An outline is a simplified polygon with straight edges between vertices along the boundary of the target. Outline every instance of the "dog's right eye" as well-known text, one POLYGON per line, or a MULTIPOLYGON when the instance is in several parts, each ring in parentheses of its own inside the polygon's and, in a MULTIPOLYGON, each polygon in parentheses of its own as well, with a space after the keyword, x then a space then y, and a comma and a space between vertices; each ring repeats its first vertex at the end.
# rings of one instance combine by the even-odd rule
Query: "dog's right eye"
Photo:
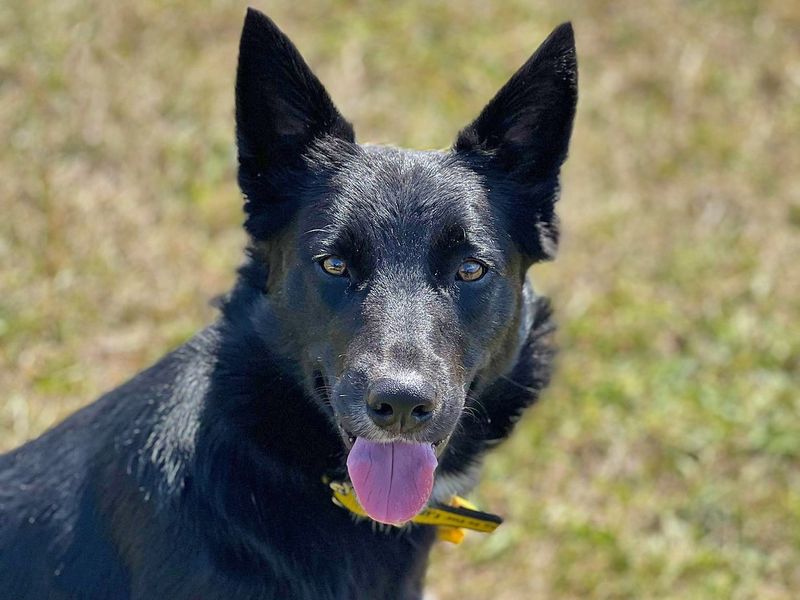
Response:
POLYGON ((328 256, 320 261, 320 265, 323 270, 326 273, 332 276, 342 277, 347 275, 347 266, 344 260, 336 256, 328 256))
POLYGON ((463 262, 460 266, 456 275, 456 279, 467 282, 472 282, 477 281, 483 277, 487 269, 483 263, 473 259, 470 259, 463 262))

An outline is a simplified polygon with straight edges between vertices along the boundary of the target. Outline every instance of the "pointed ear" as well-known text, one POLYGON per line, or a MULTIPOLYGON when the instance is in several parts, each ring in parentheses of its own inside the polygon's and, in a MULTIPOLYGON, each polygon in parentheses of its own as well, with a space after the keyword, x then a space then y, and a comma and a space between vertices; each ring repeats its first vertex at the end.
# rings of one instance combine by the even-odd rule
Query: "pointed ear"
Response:
POLYGON ((293 43, 269 18, 257 10, 248 8, 240 43, 236 85, 236 126, 239 166, 239 184, 245 196, 248 218, 245 226, 252 235, 263 237, 269 232, 264 229, 276 230, 287 222, 292 211, 290 206, 271 207, 269 218, 262 214, 268 204, 283 204, 297 191, 290 189, 304 167, 304 156, 314 143, 324 139, 354 142, 353 128, 337 110, 323 86, 307 65, 293 43))
POLYGON ((558 169, 565 160, 577 101, 577 66, 573 31, 570 23, 565 23, 555 29, 528 60, 509 80, 483 110, 475 121, 460 132, 455 145, 455 151, 478 151, 490 154, 500 160, 503 166, 521 178, 533 178, 549 174, 558 169))
POLYGON ((524 252, 539 260, 553 258, 556 249, 558 233, 554 205, 557 198, 559 170, 566 158, 577 101, 577 65, 573 31, 570 22, 557 27, 528 60, 509 80, 483 110, 475 121, 460 132, 454 147, 456 153, 469 157, 471 161, 501 180, 505 196, 496 200, 502 204, 512 230, 518 229, 517 241, 524 252))

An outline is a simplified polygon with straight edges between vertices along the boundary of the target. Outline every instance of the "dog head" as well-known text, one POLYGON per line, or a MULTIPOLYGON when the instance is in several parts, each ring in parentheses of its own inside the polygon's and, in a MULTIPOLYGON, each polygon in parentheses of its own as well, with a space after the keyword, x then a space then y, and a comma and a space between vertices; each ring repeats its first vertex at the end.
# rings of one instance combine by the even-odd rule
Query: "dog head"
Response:
MULTIPOLYGON (((451 151, 412 151, 356 144, 352 126, 344 119, 289 39, 264 14, 249 10, 242 35, 236 89, 236 113, 240 185, 246 200, 246 229, 251 239, 251 259, 269 270, 263 285, 263 305, 280 325, 280 350, 298 364, 310 393, 341 433, 356 489, 376 491, 380 505, 394 501, 378 489, 392 480, 377 481, 361 467, 391 462, 391 467, 410 471, 401 483, 428 490, 436 459, 455 430, 471 387, 504 374, 518 347, 523 283, 530 263, 554 257, 559 229, 553 208, 558 196, 560 168, 566 157, 576 104, 577 70, 571 25, 559 26, 481 112, 477 119, 461 131, 451 151)), ((386 522, 400 522, 419 508, 419 500, 399 498, 399 508, 373 508, 360 492, 359 497, 372 516, 386 522)))

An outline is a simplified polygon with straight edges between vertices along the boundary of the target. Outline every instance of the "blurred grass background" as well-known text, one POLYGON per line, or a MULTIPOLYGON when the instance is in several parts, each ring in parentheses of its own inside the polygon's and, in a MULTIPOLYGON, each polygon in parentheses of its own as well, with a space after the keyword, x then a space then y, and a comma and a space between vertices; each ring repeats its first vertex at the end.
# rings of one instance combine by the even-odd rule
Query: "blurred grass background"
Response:
MULTIPOLYGON (((488 464, 477 498, 485 508, 504 514, 508 521, 491 537, 472 535, 463 546, 437 548, 428 579, 440 600, 472 598, 796 598, 800 587, 800 54, 800 3, 777 0, 594 1, 326 2, 258 2, 289 33, 357 129, 360 140, 429 148, 444 148, 557 23, 570 19, 575 24, 579 57, 581 98, 561 207, 565 237, 558 261, 532 269, 538 287, 553 297, 560 323, 560 372, 545 398, 488 464)), ((234 183, 233 84, 243 3, 198 1, 5 0, 0 12, 0 450, 19 444, 150 363, 215 317, 207 301, 230 286, 242 245, 240 199, 234 183)))

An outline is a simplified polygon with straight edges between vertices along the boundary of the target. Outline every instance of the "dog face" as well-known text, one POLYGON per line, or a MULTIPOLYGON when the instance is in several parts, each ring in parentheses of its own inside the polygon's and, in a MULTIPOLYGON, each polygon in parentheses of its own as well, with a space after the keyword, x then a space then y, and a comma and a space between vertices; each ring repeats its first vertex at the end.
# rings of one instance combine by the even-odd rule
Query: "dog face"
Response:
MULTIPOLYGON (((375 462, 377 444, 401 444, 441 452, 457 425, 470 389, 505 372, 518 346, 521 296, 526 269, 535 261, 553 258, 557 243, 556 203, 559 169, 566 156, 576 102, 576 63, 571 26, 560 26, 459 136, 451 152, 421 152, 355 144, 352 126, 341 116, 294 46, 267 17, 250 9, 242 33, 236 92, 239 182, 246 199, 246 228, 252 239, 252 259, 269 267, 263 308, 275 313, 284 338, 283 349, 302 369, 309 391, 339 430, 347 450, 355 443, 375 462)), ((409 462, 430 462, 427 450, 409 450, 409 462)), ((381 521, 403 520, 396 511, 381 521)))
POLYGON ((347 442, 357 437, 380 440, 405 439, 441 446, 455 427, 468 389, 476 374, 491 363, 492 353, 512 325, 521 278, 521 264, 499 227, 477 174, 449 156, 438 153, 416 153, 383 148, 357 148, 331 176, 327 191, 301 211, 298 221, 299 243, 293 254, 300 268, 293 268, 280 279, 293 305, 307 306, 315 317, 298 324, 298 338, 308 340, 306 364, 313 368, 319 397, 330 401, 347 442))

